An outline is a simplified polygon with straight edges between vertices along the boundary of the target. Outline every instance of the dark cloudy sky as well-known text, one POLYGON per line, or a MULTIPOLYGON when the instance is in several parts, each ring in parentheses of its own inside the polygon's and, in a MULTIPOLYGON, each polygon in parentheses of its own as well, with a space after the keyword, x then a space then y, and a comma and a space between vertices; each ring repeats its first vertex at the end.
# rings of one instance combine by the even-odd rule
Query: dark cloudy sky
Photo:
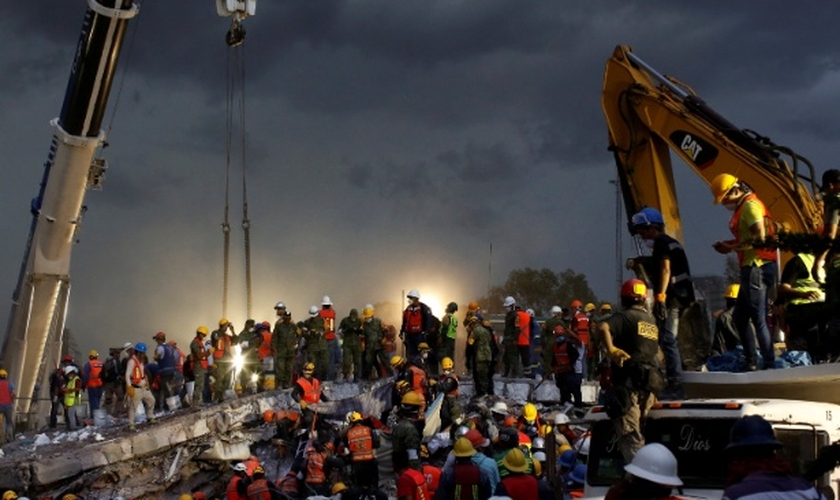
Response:
MULTIPOLYGON (((465 302, 486 293, 491 260, 493 284, 502 283, 511 269, 529 267, 582 272, 601 299, 614 300, 616 273, 614 169, 599 101, 604 65, 616 44, 628 44, 652 66, 691 85, 709 104, 740 127, 755 129, 811 158, 819 172, 836 166, 840 96, 837 29, 840 15, 832 2, 800 1, 731 2, 500 0, 395 1, 259 0, 257 16, 246 20, 247 153, 256 319, 271 319, 275 301, 284 299, 298 318, 326 292, 342 314, 367 302, 402 301, 401 291, 415 287, 440 302, 465 302)), ((73 256, 71 305, 67 321, 84 349, 147 339, 160 329, 185 342, 198 324, 214 325, 221 313, 225 138, 226 19, 217 16, 211 0, 148 0, 130 27, 105 125, 112 125, 105 190, 87 194, 88 209, 73 256)), ((36 195, 51 136, 48 121, 59 114, 86 1, 26 0, 0 16, 0 167, 2 171, 0 270, 0 296, 11 297, 28 232, 30 199, 36 195)), ((725 260, 710 250, 711 241, 726 237, 728 213, 712 204, 706 186, 680 163, 677 172, 688 254, 695 274, 722 273, 725 260)), ((230 317, 239 325, 244 319, 240 172, 234 174, 230 317)), ((5 325, 9 302, 0 302, 0 324, 5 325)), ((631 255, 629 236, 624 235, 625 257, 631 255)))

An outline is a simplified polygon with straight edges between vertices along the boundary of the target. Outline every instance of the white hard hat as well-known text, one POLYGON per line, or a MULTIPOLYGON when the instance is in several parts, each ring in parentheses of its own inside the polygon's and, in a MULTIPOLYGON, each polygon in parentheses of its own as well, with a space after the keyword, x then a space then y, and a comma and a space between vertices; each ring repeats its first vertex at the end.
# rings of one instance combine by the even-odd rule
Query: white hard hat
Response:
POLYGON ((123 350, 127 350, 133 348, 133 343, 129 342, 126 342, 123 347, 123 350))
POLYGON ((420 294, 418 290, 415 288, 416 289, 411 289, 407 294, 406 296, 409 298, 414 298, 418 299, 420 298, 420 294))
POLYGON ((64 367, 63 372, 65 374, 69 374, 77 371, 76 367, 71 365, 64 367))
POLYGON ((240 462, 231 467, 236 472, 245 472, 247 471, 247 467, 244 462, 240 462))
POLYGON ((570 420, 568 416, 564 412, 559 412, 555 415, 554 420, 554 424, 557 425, 561 425, 568 424, 570 420))
POLYGON ((562 313, 562 309, 560 306, 556 305, 550 309, 551 314, 558 314, 562 313))
POLYGON ((319 311, 319 308, 316 306, 314 305, 310 307, 309 312, 310 317, 314 317, 318 315, 319 311))
POLYGON ((537 451, 532 454, 533 459, 541 462, 545 462, 547 460, 546 453, 543 451, 537 451))
POLYGON ((503 305, 505 307, 510 307, 516 304, 516 303, 515 299, 511 296, 507 296, 504 300, 503 305))
POLYGON ((535 313, 533 309, 532 308, 528 308, 527 310, 526 308, 526 313, 532 316, 534 316, 535 313))
POLYGON ((508 407, 505 402, 501 401, 497 401, 497 402, 493 404, 491 408, 491 412, 496 413, 503 414, 507 414, 509 410, 508 407))
POLYGON ((650 443, 638 450, 630 463, 624 467, 627 472, 635 476, 661 485, 677 487, 683 484, 677 474, 678 466, 677 460, 671 451, 666 447, 659 443, 650 443))
POLYGON ((332 302, 329 296, 325 295, 326 296, 323 296, 321 304, 322 306, 327 305, 332 305, 332 302))
POLYGON ((273 307, 276 309, 284 309, 286 308, 285 304, 281 301, 282 302, 277 302, 275 306, 273 307))

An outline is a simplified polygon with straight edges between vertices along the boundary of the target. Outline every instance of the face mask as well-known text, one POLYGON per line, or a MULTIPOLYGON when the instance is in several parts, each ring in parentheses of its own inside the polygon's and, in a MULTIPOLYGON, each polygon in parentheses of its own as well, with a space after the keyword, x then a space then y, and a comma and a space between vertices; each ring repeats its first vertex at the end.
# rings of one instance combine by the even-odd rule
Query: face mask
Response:
POLYGON ((736 202, 726 202, 728 203, 724 203, 723 205, 726 209, 730 211, 734 211, 737 209, 738 203, 736 202))
POLYGON ((654 245, 654 240, 650 239, 644 239, 643 242, 644 246, 649 249, 653 249, 654 245))
POLYGON ((421 356, 423 359, 427 359, 428 357, 428 353, 422 353, 421 356))

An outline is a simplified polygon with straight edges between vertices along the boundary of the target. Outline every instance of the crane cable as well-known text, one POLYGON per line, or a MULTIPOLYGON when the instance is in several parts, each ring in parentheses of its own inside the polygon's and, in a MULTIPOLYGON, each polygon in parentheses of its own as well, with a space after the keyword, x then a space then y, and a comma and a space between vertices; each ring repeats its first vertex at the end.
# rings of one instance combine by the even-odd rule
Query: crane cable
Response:
POLYGON ((243 215, 242 226, 244 234, 246 285, 246 311, 249 318, 252 314, 252 292, 250 246, 250 222, 248 214, 247 187, 245 164, 245 144, 246 140, 245 127, 245 101, 244 90, 245 76, 244 59, 241 49, 241 44, 229 46, 227 70, 226 117, 226 162, 224 219, 222 225, 224 241, 223 317, 227 317, 229 278, 230 240, 230 181, 235 147, 239 148, 242 176, 243 215), (234 132, 238 125, 239 134, 235 141, 234 132), (234 122, 238 114, 238 123, 234 122))

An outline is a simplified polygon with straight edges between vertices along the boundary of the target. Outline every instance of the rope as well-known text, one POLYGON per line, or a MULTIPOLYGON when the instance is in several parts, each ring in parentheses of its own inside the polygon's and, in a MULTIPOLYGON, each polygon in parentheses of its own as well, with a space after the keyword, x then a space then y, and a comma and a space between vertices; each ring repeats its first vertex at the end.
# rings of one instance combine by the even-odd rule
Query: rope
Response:
POLYGON ((222 225, 223 237, 223 283, 222 316, 227 317, 229 278, 230 227, 229 221, 230 177, 233 118, 233 83, 231 73, 231 54, 229 51, 228 58, 226 81, 226 158, 225 181, 225 200, 224 213, 222 225))
POLYGON ((246 140, 245 127, 246 123, 245 116, 245 73, 244 54, 240 54, 238 48, 233 48, 239 56, 237 59, 240 79, 240 92, 239 97, 240 119, 241 143, 242 185, 243 207, 243 215, 242 226, 244 234, 245 267, 246 279, 246 313, 248 318, 252 318, 252 291, 250 247, 250 222, 248 214, 247 181, 246 183, 246 140))

